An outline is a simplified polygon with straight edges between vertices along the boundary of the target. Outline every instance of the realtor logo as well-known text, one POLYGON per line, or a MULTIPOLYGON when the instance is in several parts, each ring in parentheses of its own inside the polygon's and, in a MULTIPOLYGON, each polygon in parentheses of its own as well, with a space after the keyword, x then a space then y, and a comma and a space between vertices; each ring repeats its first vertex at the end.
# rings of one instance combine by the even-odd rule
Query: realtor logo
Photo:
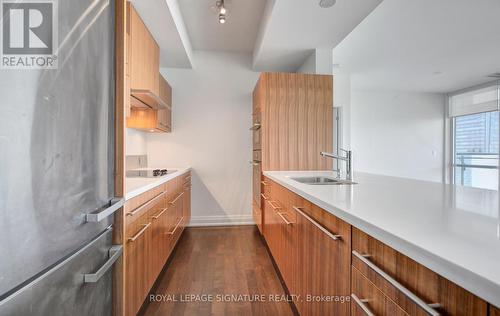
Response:
POLYGON ((57 0, 0 0, 1 8, 1 46, 1 68, 8 69, 53 69, 57 68, 57 56, 55 55, 58 43, 57 38, 57 0))

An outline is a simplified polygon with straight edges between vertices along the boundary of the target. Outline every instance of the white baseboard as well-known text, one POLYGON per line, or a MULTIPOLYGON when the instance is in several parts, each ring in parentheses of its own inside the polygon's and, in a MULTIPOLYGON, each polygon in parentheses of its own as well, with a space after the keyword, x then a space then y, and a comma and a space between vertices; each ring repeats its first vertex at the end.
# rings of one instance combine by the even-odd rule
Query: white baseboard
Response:
POLYGON ((219 215, 217 216, 192 216, 190 222, 188 226, 190 227, 213 226, 223 226, 246 225, 254 225, 254 223, 252 215, 219 215))

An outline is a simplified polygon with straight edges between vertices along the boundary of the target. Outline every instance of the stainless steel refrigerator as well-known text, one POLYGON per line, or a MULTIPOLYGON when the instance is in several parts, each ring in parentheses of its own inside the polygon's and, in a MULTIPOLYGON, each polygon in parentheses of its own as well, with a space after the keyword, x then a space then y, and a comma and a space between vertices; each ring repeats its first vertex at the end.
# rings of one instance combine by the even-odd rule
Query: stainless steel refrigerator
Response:
POLYGON ((114 196, 114 0, 58 0, 57 30, 58 36, 57 69, 30 70, 0 70, 0 315, 110 315, 112 308, 112 266, 122 253, 122 247, 112 245, 113 214, 124 202, 114 196))

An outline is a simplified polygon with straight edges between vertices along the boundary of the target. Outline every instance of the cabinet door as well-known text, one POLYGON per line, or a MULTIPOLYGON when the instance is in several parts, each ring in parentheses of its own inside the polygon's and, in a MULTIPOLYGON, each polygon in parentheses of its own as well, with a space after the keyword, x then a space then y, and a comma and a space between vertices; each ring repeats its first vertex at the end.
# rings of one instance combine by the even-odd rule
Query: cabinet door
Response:
POLYGON ((488 315, 493 316, 500 316, 500 309, 495 307, 492 305, 490 305, 490 314, 488 315))
POLYGON ((164 247, 165 233, 166 233, 165 228, 166 210, 167 212, 166 203, 166 199, 164 199, 150 211, 152 239, 152 249, 151 249, 149 265, 151 270, 150 281, 152 285, 158 276, 162 269, 167 255, 166 250, 164 247))
POLYGON ((125 305, 126 303, 126 315, 135 315, 141 306, 150 288, 149 279, 150 281, 148 262, 151 245, 151 223, 147 214, 144 215, 126 227, 127 240, 125 242, 126 254, 125 258, 126 262, 126 269, 125 274, 126 284, 125 288, 126 294, 125 305))
POLYGON ((351 316, 365 316, 370 313, 377 315, 404 316, 409 315, 385 295, 355 268, 352 266, 352 293, 351 312, 351 316))
POLYGON ((155 41, 135 9, 131 5, 130 12, 130 69, 131 89, 144 90, 150 91, 157 95, 159 94, 159 48, 155 41))
POLYGON ((350 225, 330 215, 321 219, 321 225, 319 217, 313 218, 311 214, 315 214, 314 205, 302 200, 302 207, 297 207, 297 228, 299 284, 299 288, 303 299, 297 306, 301 315, 348 315, 350 308, 349 302, 341 299, 350 296, 350 225))
POLYGON ((296 279, 298 272, 297 267, 298 263, 297 250, 297 225, 296 212, 292 207, 295 194, 280 186, 276 193, 276 198, 281 208, 275 212, 278 223, 277 228, 277 242, 279 245, 279 259, 278 266, 281 274, 285 282, 290 294, 299 294, 297 287, 297 283, 296 279))
MULTIPOLYGON (((438 304, 441 306, 435 310, 442 315, 472 315, 476 316, 487 315, 487 303, 462 288, 388 246, 384 244, 358 229, 353 228, 352 237, 352 249, 362 257, 367 256, 365 260, 382 271, 397 282, 404 286, 407 290, 427 304, 438 304)), ((396 288, 387 278, 382 276, 353 252, 352 265, 392 300, 410 315, 428 315, 425 311, 411 300, 401 291, 396 288)))

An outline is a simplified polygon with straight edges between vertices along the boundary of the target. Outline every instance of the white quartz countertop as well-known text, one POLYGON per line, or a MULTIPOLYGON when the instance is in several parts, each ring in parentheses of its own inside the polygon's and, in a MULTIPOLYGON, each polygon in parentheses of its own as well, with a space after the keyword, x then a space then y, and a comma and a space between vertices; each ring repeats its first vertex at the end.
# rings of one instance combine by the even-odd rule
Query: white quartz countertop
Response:
POLYGON ((500 241, 499 198, 498 192, 437 183, 355 172, 354 179, 359 184, 353 185, 313 185, 303 184, 291 179, 293 177, 324 175, 334 177, 334 172, 320 172, 267 171, 264 175, 313 203, 365 232, 494 305, 500 306, 500 241))
POLYGON ((187 172, 192 169, 189 167, 185 167, 181 168, 165 168, 168 170, 177 170, 174 172, 161 177, 150 178, 134 177, 125 177, 125 189, 126 193, 125 196, 125 200, 129 200, 160 185, 187 172))

